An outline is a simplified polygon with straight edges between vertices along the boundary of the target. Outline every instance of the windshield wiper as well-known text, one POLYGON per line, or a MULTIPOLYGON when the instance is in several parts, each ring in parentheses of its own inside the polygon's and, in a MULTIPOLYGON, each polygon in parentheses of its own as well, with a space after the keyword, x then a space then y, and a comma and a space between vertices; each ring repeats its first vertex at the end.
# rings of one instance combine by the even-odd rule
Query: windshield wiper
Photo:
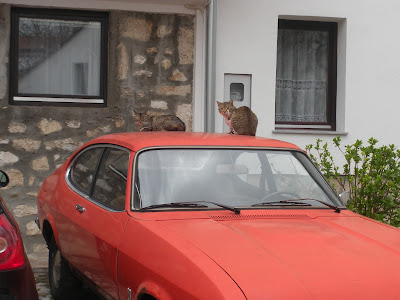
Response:
POLYGON ((284 200, 279 201, 267 202, 259 203, 251 205, 252 207, 263 206, 282 206, 282 204, 286 204, 283 206, 312 206, 311 204, 302 202, 290 201, 284 200))
POLYGON ((213 202, 207 201, 190 201, 188 202, 175 202, 162 204, 158 204, 152 205, 139 209, 139 211, 144 211, 149 209, 162 208, 166 207, 171 208, 179 208, 183 207, 185 208, 189 207, 202 208, 206 208, 210 206, 198 204, 201 203, 206 203, 221 207, 234 212, 236 214, 240 214, 240 209, 238 208, 225 205, 213 202))
POLYGON ((224 208, 233 212, 236 214, 240 214, 240 209, 236 207, 233 207, 222 204, 209 201, 194 201, 190 202, 185 202, 188 203, 195 203, 193 202, 200 203, 207 203, 224 208))
POLYGON ((330 204, 320 200, 311 198, 303 198, 301 199, 285 200, 279 201, 269 202, 254 204, 251 206, 274 206, 282 204, 293 204, 293 206, 311 206, 311 204, 302 202, 299 201, 316 201, 332 209, 337 213, 340 213, 341 209, 336 206, 330 204))
POLYGON ((168 208, 178 208, 183 207, 188 208, 186 207, 206 208, 209 206, 205 205, 201 205, 196 203, 178 202, 171 202, 173 203, 156 204, 144 207, 139 209, 139 211, 142 211, 150 209, 161 208, 167 207, 168 208))
POLYGON ((339 213, 341 212, 341 209, 338 207, 334 205, 328 203, 321 200, 316 199, 312 198, 301 198, 303 199, 298 199, 288 200, 291 201, 315 201, 320 203, 334 210, 334 212, 339 213))

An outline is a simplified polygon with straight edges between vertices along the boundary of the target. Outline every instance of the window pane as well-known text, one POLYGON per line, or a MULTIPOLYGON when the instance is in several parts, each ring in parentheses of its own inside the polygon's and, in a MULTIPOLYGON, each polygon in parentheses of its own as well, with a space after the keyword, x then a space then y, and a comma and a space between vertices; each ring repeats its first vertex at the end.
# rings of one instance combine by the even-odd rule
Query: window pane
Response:
POLYGON ((96 148, 87 151, 78 157, 73 166, 71 172, 71 179, 74 185, 79 189, 85 193, 89 195, 91 185, 93 180, 95 171, 101 154, 104 148, 96 148))
MULTIPOLYGON (((335 203, 335 197, 325 192, 330 189, 327 183, 320 178, 310 175, 317 171, 313 165, 306 166, 291 151, 231 149, 162 149, 160 150, 150 150, 140 153, 137 159, 137 172, 135 178, 135 204, 137 208, 168 203, 198 201, 208 201, 238 207, 249 207, 266 199, 270 201, 289 200, 283 196, 289 194, 289 199, 313 198, 330 203, 335 203)), ((311 206, 321 206, 318 202, 310 201, 311 206)), ((305 154, 299 153, 298 156, 303 156, 307 160, 305 154)))
POLYGON ((62 20, 43 18, 32 18, 20 17, 19 21, 18 78, 18 93, 27 94, 52 95, 69 95, 100 96, 101 34, 101 22, 62 20))
POLYGON ((98 172, 93 194, 93 198, 108 207, 118 210, 124 210, 125 204, 126 183, 127 179, 127 173, 129 162, 129 154, 125 151, 117 149, 107 149, 106 153, 98 172))
POLYGON ((291 29, 285 28, 278 31, 277 67, 276 82, 276 121, 282 123, 308 123, 327 124, 330 120, 328 115, 329 111, 328 87, 329 71, 330 42, 330 31, 327 29, 291 29))

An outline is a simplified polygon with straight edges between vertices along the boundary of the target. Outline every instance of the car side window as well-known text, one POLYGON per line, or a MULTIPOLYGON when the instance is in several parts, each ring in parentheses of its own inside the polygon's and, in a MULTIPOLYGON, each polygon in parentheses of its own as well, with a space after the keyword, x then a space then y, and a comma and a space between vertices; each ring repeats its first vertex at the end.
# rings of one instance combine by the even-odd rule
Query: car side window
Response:
POLYGON ((117 210, 124 210, 125 206, 125 201, 127 177, 129 162, 129 153, 123 150, 114 148, 107 148, 99 167, 93 192, 93 199, 107 207, 117 210))
POLYGON ((75 161, 71 169, 70 179, 73 185, 81 191, 88 195, 90 192, 90 190, 96 169, 100 158, 104 148, 96 148, 90 149, 82 153, 75 161))

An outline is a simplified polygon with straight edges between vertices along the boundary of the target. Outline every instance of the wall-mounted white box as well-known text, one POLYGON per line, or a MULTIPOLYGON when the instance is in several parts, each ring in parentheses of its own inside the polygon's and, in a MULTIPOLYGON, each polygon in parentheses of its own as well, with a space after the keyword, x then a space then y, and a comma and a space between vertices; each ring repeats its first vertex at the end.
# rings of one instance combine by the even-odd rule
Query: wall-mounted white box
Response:
MULTIPOLYGON (((240 74, 224 73, 224 102, 229 102, 227 101, 233 100, 235 107, 247 106, 251 108, 251 74, 240 74)), ((223 132, 227 132, 228 128, 223 118, 223 132)))

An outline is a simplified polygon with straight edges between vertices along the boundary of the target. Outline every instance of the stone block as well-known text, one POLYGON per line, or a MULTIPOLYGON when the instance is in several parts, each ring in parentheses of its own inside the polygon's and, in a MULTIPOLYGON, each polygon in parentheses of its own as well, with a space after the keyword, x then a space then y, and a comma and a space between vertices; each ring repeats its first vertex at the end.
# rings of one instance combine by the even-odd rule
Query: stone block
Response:
POLYGON ((176 68, 173 72, 171 77, 169 77, 169 80, 174 81, 178 81, 180 82, 187 81, 187 79, 185 75, 177 69, 176 68))
POLYGON ((172 95, 185 96, 191 93, 192 87, 191 89, 191 85, 176 86, 166 85, 162 85, 157 88, 157 94, 161 95, 165 95, 167 96, 172 95))
POLYGON ((10 133, 24 133, 26 130, 27 126, 25 124, 17 122, 11 122, 8 127, 9 134, 10 133))
POLYGON ((144 64, 146 62, 147 58, 139 54, 138 54, 134 56, 134 63, 139 64, 144 64))
POLYGON ((14 216, 19 218, 30 215, 35 215, 39 212, 38 211, 36 206, 22 205, 18 205, 13 211, 14 216))
POLYGON ((100 135, 99 131, 98 129, 94 129, 92 130, 87 130, 86 132, 86 136, 89 138, 94 138, 100 135))
POLYGON ((125 125, 125 119, 122 117, 120 116, 116 118, 115 121, 115 125, 118 129, 119 128, 125 125))
POLYGON ((67 138, 67 139, 56 140, 50 141, 45 142, 46 151, 47 150, 49 150, 50 151, 57 148, 58 149, 64 150, 67 151, 72 152, 76 150, 83 145, 83 142, 75 141, 71 138, 67 138))
POLYGON ((26 235, 29 236, 40 235, 41 233, 40 229, 38 227, 34 221, 30 221, 26 226, 26 235))
POLYGON ((9 170, 4 170, 7 174, 9 177, 10 182, 9 183, 4 189, 9 189, 15 187, 23 186, 24 184, 24 178, 23 173, 16 169, 11 169, 9 170))
POLYGON ((158 100, 152 100, 150 106, 152 107, 150 108, 159 109, 166 110, 168 107, 168 103, 166 101, 158 100))
POLYGON ((171 66, 171 61, 168 59, 163 59, 161 63, 164 69, 166 70, 170 68, 171 66))
POLYGON ((19 158, 14 154, 10 152, 8 152, 0 151, 0 167, 6 166, 7 165, 11 165, 19 161, 19 158))
POLYGON ((122 87, 121 92, 121 97, 125 99, 131 99, 133 97, 134 93, 134 92, 131 88, 127 87, 122 87))
POLYGON ((57 121, 50 119, 42 118, 38 125, 38 128, 41 130, 42 134, 47 135, 52 133, 61 131, 62 129, 62 125, 57 121))
POLYGON ((193 64, 194 60, 194 31, 191 29, 184 28, 180 28, 179 30, 178 39, 178 43, 179 63, 182 64, 193 64))
POLYGON ((149 47, 151 48, 147 48, 146 51, 149 55, 150 54, 158 53, 158 48, 156 47, 149 47))
POLYGON ((171 34, 172 32, 172 28, 171 28, 166 25, 162 25, 158 27, 157 32, 157 36, 160 38, 162 38, 166 36, 171 34))
POLYGON ((76 129, 80 128, 81 124, 81 122, 77 120, 72 120, 70 121, 66 121, 67 126, 70 128, 76 129))
POLYGON ((151 76, 152 78, 153 73, 151 71, 145 70, 138 70, 140 71, 135 71, 133 75, 136 76, 140 76, 144 75, 150 78, 151 76))
POLYGON ((119 48, 120 53, 120 57, 118 65, 118 77, 120 80, 124 80, 127 79, 127 76, 129 68, 129 63, 128 56, 127 52, 126 47, 121 41, 120 43, 117 47, 118 50, 119 48))
POLYGON ((112 129, 111 125, 106 125, 98 128, 100 129, 100 130, 105 133, 110 133, 112 129))
POLYGON ((28 184, 29 186, 33 186, 34 183, 36 178, 33 176, 32 175, 29 179, 28 184))
POLYGON ((13 140, 13 147, 17 149, 24 150, 29 152, 33 152, 39 149, 41 144, 41 141, 37 140, 27 139, 17 139, 13 140))
POLYGON ((32 161, 32 169, 36 171, 48 171, 49 169, 49 165, 47 157, 44 156, 44 157, 39 158, 32 161))
POLYGON ((137 95, 138 98, 144 98, 146 95, 144 91, 138 91, 136 95, 137 95))
POLYGON ((122 35, 122 37, 135 39, 144 42, 149 41, 151 36, 152 28, 153 24, 152 22, 145 19, 130 17, 128 17, 119 24, 119 29, 122 35))

